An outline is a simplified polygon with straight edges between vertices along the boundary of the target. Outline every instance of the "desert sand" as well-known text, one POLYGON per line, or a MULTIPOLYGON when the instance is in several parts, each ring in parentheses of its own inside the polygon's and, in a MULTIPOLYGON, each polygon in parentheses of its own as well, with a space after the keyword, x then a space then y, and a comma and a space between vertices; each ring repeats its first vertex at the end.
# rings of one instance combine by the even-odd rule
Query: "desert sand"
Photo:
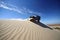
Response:
POLYGON ((48 28, 51 26, 47 27, 43 27, 43 23, 41 26, 39 23, 39 25, 36 23, 34 23, 28 20, 26 21, 12 20, 0 20, 0 40, 60 40, 60 30, 53 29, 53 27, 51 25, 52 29, 48 28))

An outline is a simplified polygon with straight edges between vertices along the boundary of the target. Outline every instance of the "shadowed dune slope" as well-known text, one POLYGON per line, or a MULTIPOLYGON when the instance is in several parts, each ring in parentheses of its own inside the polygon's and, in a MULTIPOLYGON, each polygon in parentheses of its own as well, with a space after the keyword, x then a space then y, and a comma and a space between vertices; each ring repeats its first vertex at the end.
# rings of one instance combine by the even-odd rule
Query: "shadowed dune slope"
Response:
POLYGON ((37 24, 27 20, 28 21, 24 21, 12 20, 0 20, 0 40, 60 40, 60 31, 52 30, 51 30, 47 28, 42 27, 41 25, 37 25, 37 24))

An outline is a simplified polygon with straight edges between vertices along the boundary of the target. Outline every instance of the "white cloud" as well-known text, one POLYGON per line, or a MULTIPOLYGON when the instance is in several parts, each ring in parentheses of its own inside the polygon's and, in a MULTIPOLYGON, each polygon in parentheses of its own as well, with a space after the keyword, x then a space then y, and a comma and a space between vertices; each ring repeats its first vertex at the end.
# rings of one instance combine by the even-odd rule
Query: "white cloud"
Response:
POLYGON ((22 13, 20 9, 19 11, 18 9, 7 6, 6 4, 2 2, 0 5, 1 8, 2 6, 2 8, 10 10, 15 11, 19 13, 22 13))
POLYGON ((14 19, 6 19, 9 20, 16 20, 23 21, 27 21, 29 19, 22 19, 18 18, 20 19, 16 19, 12 18, 14 19))
MULTIPOLYGON (((16 6, 9 4, 2 2, 0 3, 0 7, 5 9, 14 11, 22 14, 26 13, 35 14, 39 12, 36 12, 30 10, 26 8, 17 8, 16 6)), ((39 13, 39 14, 40 14, 41 13, 39 13)))
POLYGON ((1 20, 16 20, 21 21, 25 21, 29 20, 29 18, 25 19, 17 18, 13 18, 9 19, 0 19, 1 20))

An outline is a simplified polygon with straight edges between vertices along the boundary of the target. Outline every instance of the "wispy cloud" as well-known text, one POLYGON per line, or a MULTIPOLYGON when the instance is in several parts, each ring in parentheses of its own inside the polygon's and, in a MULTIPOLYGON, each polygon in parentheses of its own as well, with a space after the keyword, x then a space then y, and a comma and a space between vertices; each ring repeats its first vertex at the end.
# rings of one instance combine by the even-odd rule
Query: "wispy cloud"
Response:
POLYGON ((5 9, 10 10, 23 14, 27 13, 34 14, 38 13, 41 14, 39 12, 35 12, 28 9, 24 7, 25 8, 17 8, 16 6, 9 4, 2 2, 0 3, 0 7, 5 9))
POLYGON ((10 10, 15 11, 19 13, 22 13, 22 11, 12 7, 10 7, 6 4, 3 2, 0 4, 0 8, 1 6, 2 8, 10 10))

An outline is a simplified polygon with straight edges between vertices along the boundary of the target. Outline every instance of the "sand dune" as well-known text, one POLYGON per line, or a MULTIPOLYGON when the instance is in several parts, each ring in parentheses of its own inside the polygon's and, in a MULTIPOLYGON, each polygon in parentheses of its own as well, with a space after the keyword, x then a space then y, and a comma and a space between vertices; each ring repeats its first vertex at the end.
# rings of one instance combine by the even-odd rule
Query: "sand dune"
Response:
POLYGON ((58 30, 54 30, 56 29, 50 30, 52 29, 42 27, 43 23, 42 25, 37 25, 37 24, 27 20, 28 21, 24 21, 12 20, 0 20, 0 40, 60 40, 60 31, 58 30))

